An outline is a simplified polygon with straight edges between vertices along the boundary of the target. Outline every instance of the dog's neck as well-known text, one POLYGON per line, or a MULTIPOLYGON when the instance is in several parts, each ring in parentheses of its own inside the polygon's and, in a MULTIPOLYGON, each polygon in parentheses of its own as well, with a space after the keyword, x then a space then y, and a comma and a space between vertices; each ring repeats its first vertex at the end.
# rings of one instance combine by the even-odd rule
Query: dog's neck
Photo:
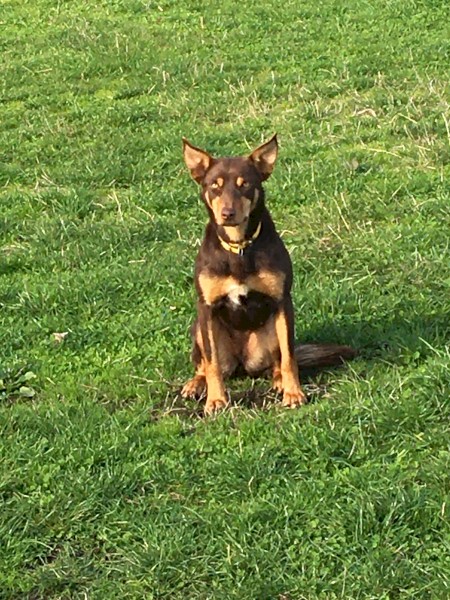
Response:
POLYGON ((237 243, 241 243, 245 241, 250 236, 246 236, 248 226, 248 222, 235 226, 218 226, 217 229, 218 236, 227 242, 237 243))

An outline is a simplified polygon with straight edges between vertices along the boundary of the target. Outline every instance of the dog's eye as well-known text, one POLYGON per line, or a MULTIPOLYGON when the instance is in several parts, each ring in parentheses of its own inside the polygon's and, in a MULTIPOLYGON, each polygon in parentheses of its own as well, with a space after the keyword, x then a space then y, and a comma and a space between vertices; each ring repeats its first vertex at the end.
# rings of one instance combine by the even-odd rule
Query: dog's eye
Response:
POLYGON ((239 176, 236 181, 236 183, 237 187, 247 189, 251 186, 250 185, 249 183, 245 181, 243 177, 239 176))

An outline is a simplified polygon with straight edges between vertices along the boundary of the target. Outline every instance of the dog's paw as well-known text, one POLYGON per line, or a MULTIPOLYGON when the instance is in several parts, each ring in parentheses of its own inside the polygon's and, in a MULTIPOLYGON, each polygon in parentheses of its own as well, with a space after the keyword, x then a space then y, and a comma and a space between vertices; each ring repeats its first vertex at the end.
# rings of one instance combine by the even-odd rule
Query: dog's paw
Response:
POLYGON ((281 373, 274 373, 272 380, 272 389, 274 390, 278 393, 282 393, 283 391, 282 378, 281 373))
POLYGON ((206 416, 207 415, 211 415, 223 409, 227 406, 228 402, 225 398, 221 399, 222 398, 216 399, 210 399, 208 398, 206 402, 204 410, 206 416))
POLYGON ((206 382, 205 377, 200 375, 196 375, 190 380, 186 383, 182 389, 181 394, 184 398, 200 398, 204 393, 206 389, 206 382))
POLYGON ((306 394, 299 388, 294 391, 284 391, 283 395, 282 406, 289 408, 294 408, 304 404, 307 402, 306 394))

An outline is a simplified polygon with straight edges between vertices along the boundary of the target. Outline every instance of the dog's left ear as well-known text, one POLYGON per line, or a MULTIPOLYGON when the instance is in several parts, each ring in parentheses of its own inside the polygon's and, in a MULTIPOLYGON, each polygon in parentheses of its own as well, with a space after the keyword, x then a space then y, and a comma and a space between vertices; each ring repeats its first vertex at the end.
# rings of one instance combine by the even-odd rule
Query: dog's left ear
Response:
POLYGON ((204 178, 206 173, 213 163, 213 157, 206 152, 194 146, 183 137, 183 154, 184 160, 193 178, 197 183, 201 183, 204 178))
POLYGON ((277 133, 271 139, 257 148, 250 154, 249 158, 255 165, 261 175, 262 180, 266 180, 272 173, 278 153, 277 133))

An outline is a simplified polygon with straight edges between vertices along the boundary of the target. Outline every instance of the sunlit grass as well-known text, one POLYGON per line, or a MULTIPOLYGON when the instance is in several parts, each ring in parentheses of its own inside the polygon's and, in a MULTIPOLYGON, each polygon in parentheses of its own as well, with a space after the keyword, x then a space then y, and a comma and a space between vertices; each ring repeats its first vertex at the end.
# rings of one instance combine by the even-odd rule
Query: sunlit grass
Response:
POLYGON ((99 2, 3 2, 2 7, 0 127, 0 453, 0 597, 8 598, 245 598, 287 600, 326 598, 448 598, 450 586, 448 508, 449 474, 449 159, 448 6, 442 2, 315 2, 216 3, 123 1, 99 2), (206 216, 181 159, 181 135, 216 154, 245 153, 277 130, 281 144, 280 160, 267 186, 268 204, 294 261, 297 334, 302 341, 334 341, 357 346, 360 357, 345 368, 306 381, 312 403, 298 411, 282 411, 265 382, 233 382, 231 410, 215 419, 202 419, 198 404, 182 402, 177 390, 191 372, 189 329, 194 315, 193 264, 206 216))

